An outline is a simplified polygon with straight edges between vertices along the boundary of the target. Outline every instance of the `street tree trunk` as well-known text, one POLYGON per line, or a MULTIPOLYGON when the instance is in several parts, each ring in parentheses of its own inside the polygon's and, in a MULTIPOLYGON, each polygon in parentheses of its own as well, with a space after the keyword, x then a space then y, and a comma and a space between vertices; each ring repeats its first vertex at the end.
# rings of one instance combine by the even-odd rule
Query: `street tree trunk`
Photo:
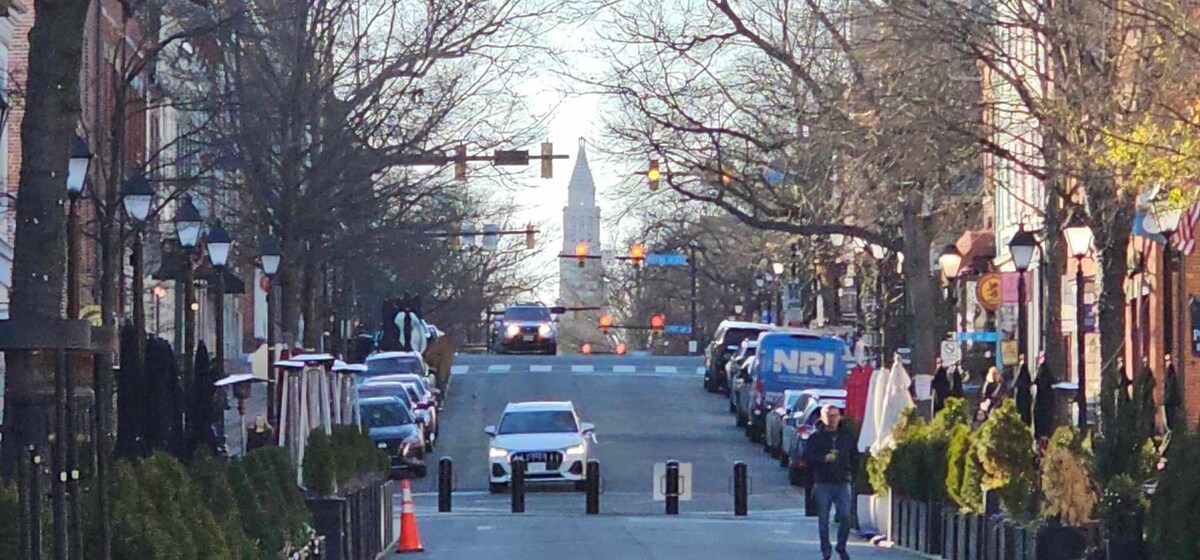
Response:
MULTIPOLYGON (((1125 286, 1128 249, 1135 206, 1132 193, 1117 186, 1111 177, 1085 178, 1092 187, 1088 194, 1092 228, 1100 266, 1099 274, 1098 323, 1100 341, 1101 407, 1101 421, 1113 420, 1112 410, 1106 406, 1108 397, 1115 394, 1120 386, 1120 378, 1124 375, 1123 360, 1126 326, 1125 308, 1126 302, 1125 286)), ((1097 372, 1089 371, 1093 376, 1097 372)))
MULTIPOLYGON (((943 333, 939 332, 939 325, 945 324, 939 317, 939 309, 945 308, 941 303, 941 293, 930 270, 930 246, 934 239, 935 227, 933 216, 923 211, 923 193, 921 189, 912 189, 906 196, 903 206, 904 270, 906 291, 908 298, 908 342, 912 348, 910 374, 932 374, 934 370, 934 359, 940 349, 940 339, 943 333)), ((890 363, 891 356, 885 356, 884 364, 890 363)))
MULTIPOLYGON (((34 323, 59 319, 65 302, 66 177, 71 143, 81 110, 79 95, 79 75, 82 58, 82 37, 89 2, 85 0, 35 0, 35 20, 29 35, 29 71, 25 91, 25 112, 20 135, 23 156, 20 171, 20 187, 17 198, 11 319, 19 323, 34 323)), ((53 390, 53 353, 6 352, 7 384, 5 437, 0 455, 0 475, 10 476, 22 446, 45 443, 49 427, 49 406, 53 390)))
POLYGON ((1052 170, 1045 211, 1044 228, 1045 232, 1043 248, 1045 253, 1043 277, 1046 296, 1043 307, 1044 318, 1043 331, 1045 338, 1044 347, 1046 362, 1051 371, 1061 379, 1066 377, 1066 353, 1063 341, 1062 318, 1062 296, 1063 276, 1067 257, 1065 244, 1061 230, 1062 221, 1060 193, 1066 191, 1053 183, 1061 181, 1061 174, 1052 170))

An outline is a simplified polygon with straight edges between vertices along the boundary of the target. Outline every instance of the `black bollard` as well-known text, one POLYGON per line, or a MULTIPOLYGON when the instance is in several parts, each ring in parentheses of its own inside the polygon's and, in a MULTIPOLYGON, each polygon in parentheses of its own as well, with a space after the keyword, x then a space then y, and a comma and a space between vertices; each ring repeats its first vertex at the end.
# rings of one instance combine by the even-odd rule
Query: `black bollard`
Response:
POLYGON ((512 513, 523 513, 525 510, 525 478, 526 464, 524 459, 520 458, 514 458, 511 463, 512 472, 511 483, 512 505, 512 513))
POLYGON ((438 483, 438 512, 452 512, 452 490, 453 474, 452 459, 449 457, 443 457, 439 460, 438 483))
POLYGON ((599 514, 600 474, 600 464, 598 460, 592 459, 586 463, 586 480, 585 484, 586 492, 586 514, 599 514))
POLYGON ((679 474, 679 461, 671 460, 666 463, 665 501, 666 514, 671 515, 677 515, 679 511, 680 481, 679 474))
POLYGON ((734 502, 734 516, 746 516, 748 511, 748 470, 747 465, 743 462, 739 461, 734 463, 733 470, 734 502))

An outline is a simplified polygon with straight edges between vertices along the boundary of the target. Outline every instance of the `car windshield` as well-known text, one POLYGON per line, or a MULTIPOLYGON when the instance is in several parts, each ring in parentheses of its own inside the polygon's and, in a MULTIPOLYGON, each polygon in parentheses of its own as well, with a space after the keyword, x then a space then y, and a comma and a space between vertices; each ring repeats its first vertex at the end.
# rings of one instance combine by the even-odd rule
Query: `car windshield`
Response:
POLYGON ((368 384, 358 388, 360 398, 379 396, 397 397, 404 401, 405 406, 412 407, 412 401, 406 385, 397 383, 387 383, 383 384, 374 385, 368 384))
POLYGON ((724 340, 726 345, 731 346, 740 345, 745 340, 749 338, 756 338, 763 331, 756 329, 730 329, 726 332, 724 340))
POLYGON ((501 421, 498 431, 499 434, 544 433, 568 433, 579 432, 574 415, 571 411, 561 411, 532 411, 512 412, 505 414, 501 421))
POLYGON ((371 359, 366 362, 368 374, 403 373, 410 374, 425 374, 420 359, 414 356, 399 356, 379 359, 371 359))
POLYGON ((361 419, 362 425, 369 429, 397 426, 414 423, 407 408, 398 402, 393 402, 366 403, 361 405, 361 419))
POLYGON ((787 410, 792 410, 796 409, 796 405, 802 395, 799 393, 787 393, 786 398, 784 405, 787 410))
POLYGON ((552 318, 548 308, 541 307, 514 307, 506 310, 503 318, 507 321, 548 321, 552 318))

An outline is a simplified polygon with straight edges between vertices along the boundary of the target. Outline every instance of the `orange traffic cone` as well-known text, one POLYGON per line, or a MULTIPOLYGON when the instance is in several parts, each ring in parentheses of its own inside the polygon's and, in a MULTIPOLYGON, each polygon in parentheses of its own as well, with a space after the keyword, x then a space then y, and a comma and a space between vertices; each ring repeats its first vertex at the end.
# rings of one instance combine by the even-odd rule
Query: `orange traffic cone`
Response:
POLYGON ((421 542, 417 525, 409 480, 402 479, 402 510, 400 526, 400 537, 397 552, 401 553, 424 552, 421 542))

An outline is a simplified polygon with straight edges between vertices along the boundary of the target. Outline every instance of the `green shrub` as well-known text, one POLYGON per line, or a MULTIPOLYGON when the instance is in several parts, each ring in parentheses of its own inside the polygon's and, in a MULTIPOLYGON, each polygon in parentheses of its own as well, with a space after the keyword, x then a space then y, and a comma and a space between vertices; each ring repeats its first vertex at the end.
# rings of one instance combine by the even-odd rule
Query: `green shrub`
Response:
POLYGON ((955 425, 948 434, 947 459, 947 465, 945 483, 946 493, 950 500, 961 509, 969 511, 976 511, 981 508, 981 503, 972 501, 972 495, 965 495, 963 491, 968 461, 972 460, 973 441, 971 432, 969 427, 965 425, 955 425))
POLYGON ((1011 517, 1025 519, 1035 515, 1037 508, 1035 455, 1032 446, 1032 433, 1028 425, 1023 422, 1012 399, 1006 399, 1000 407, 993 411, 979 429, 975 439, 975 450, 982 469, 982 481, 985 489, 999 491, 1001 508, 1011 517))
POLYGON ((1151 502, 1147 526, 1147 532, 1153 558, 1163 560, 1191 560, 1200 557, 1200 485, 1196 483, 1195 467, 1200 464, 1200 434, 1177 428, 1172 436, 1170 457, 1159 477, 1158 485, 1151 502))
POLYGON ((1088 468, 1092 459, 1084 444, 1084 438, 1075 427, 1065 426, 1057 429, 1052 436, 1042 461, 1041 480, 1045 502, 1042 510, 1043 516, 1060 519, 1065 525, 1080 526, 1091 520, 1097 497, 1088 468))
POLYGON ((296 475, 284 448, 265 448, 249 454, 240 460, 243 476, 250 487, 255 499, 250 505, 257 504, 261 509, 263 519, 255 525, 268 533, 258 535, 263 543, 262 548, 273 554, 279 552, 286 544, 297 543, 309 518, 300 490, 295 482, 296 475))
POLYGON ((229 479, 227 467, 206 453, 197 453, 191 465, 191 474, 207 508, 212 512, 221 530, 225 536, 232 557, 247 560, 257 559, 261 556, 246 533, 246 529, 229 479))
POLYGON ((305 450, 303 461, 303 475, 304 485, 309 492, 318 497, 326 497, 334 495, 337 490, 337 470, 338 466, 330 436, 326 435, 322 427, 310 432, 305 450))
POLYGON ((326 435, 323 428, 318 428, 310 433, 304 461, 304 486, 314 495, 321 497, 348 493, 387 476, 391 461, 386 453, 377 448, 374 442, 358 426, 339 426, 332 429, 330 435, 326 435))
POLYGON ((1138 538, 1142 535, 1143 523, 1147 505, 1143 487, 1126 474, 1121 474, 1112 478, 1101 495, 1099 503, 1101 516, 1107 535, 1114 537, 1119 536, 1138 538))
POLYGON ((947 498, 945 483, 947 478, 950 442, 955 428, 965 428, 968 419, 962 399, 952 399, 928 424, 921 419, 914 408, 906 411, 896 429, 890 460, 884 468, 884 476, 888 485, 899 495, 928 502, 944 502, 947 498))
POLYGON ((884 449, 877 454, 870 454, 866 460, 867 466, 866 466, 869 483, 876 492, 883 492, 891 489, 890 485, 887 479, 887 471, 891 458, 891 450, 884 449))

